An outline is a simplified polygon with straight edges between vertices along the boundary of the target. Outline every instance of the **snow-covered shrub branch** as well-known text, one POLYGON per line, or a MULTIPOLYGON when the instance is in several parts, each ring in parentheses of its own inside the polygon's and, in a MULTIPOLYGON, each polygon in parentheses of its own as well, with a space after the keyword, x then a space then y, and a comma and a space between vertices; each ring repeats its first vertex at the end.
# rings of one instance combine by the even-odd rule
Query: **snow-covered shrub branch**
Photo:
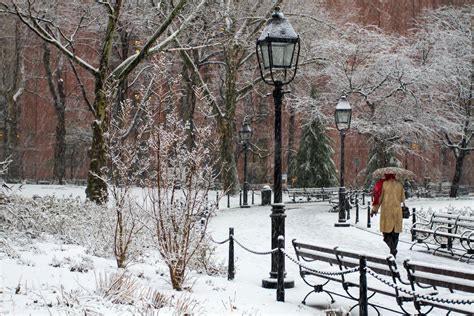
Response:
POLYGON ((143 215, 140 208, 137 204, 137 196, 134 196, 132 189, 137 186, 142 187, 148 177, 151 169, 151 163, 147 141, 155 121, 152 117, 148 117, 144 113, 149 111, 150 105, 148 101, 140 102, 137 97, 123 102, 117 112, 110 120, 109 132, 107 136, 107 152, 110 159, 108 185, 111 196, 110 206, 115 214, 114 241, 114 252, 118 267, 125 267, 131 259, 140 253, 140 246, 137 245, 140 238, 142 246, 147 238, 143 233, 143 215))
POLYGON ((0 221, 1 225, 5 230, 9 231, 11 236, 26 234, 31 237, 35 238, 40 237, 44 234, 54 235, 65 242, 72 243, 84 246, 92 254, 104 257, 112 256, 113 252, 111 248, 113 244, 113 213, 106 207, 87 201, 85 202, 77 198, 59 198, 52 196, 30 198, 22 197, 15 195, 10 195, 8 201, 5 205, 4 212, 0 212, 0 221))
POLYGON ((0 177, 6 174, 8 170, 9 164, 13 161, 9 158, 5 159, 7 160, 1 161, 0 162, 0 177))
POLYGON ((153 175, 150 179, 147 197, 144 206, 152 220, 150 227, 156 239, 158 249, 169 269, 171 282, 174 289, 181 289, 185 280, 187 266, 197 251, 205 245, 204 240, 207 227, 207 220, 214 211, 216 206, 208 201, 207 195, 214 184, 215 177, 213 155, 216 143, 212 136, 212 126, 207 123, 211 116, 207 116, 206 124, 200 126, 194 121, 191 143, 189 137, 190 122, 185 122, 178 118, 177 110, 171 110, 166 116, 166 122, 156 126, 150 137, 150 141, 148 145, 153 151, 153 175))

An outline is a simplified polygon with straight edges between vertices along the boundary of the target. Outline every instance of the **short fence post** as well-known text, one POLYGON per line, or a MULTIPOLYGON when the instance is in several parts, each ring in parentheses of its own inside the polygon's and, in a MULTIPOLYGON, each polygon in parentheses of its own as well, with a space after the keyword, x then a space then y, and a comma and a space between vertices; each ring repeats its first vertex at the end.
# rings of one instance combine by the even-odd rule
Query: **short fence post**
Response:
MULTIPOLYGON (((414 207, 412 210, 412 225, 415 224, 416 220, 416 210, 414 207)), ((411 233, 411 241, 414 242, 416 238, 416 232, 412 230, 411 233)))
POLYGON ((227 208, 230 208, 230 193, 227 193, 227 208))
POLYGON ((252 205, 254 205, 254 197, 255 193, 253 189, 252 191, 252 205))
POLYGON ((355 223, 358 223, 359 221, 359 201, 357 197, 355 201, 356 205, 355 204, 356 208, 356 216, 355 223))
POLYGON ((365 192, 363 192, 362 195, 362 205, 365 205, 365 192))
POLYGON ((359 315, 363 316, 367 316, 368 314, 368 308, 367 287, 367 281, 366 270, 367 266, 366 257, 364 256, 360 256, 360 260, 359 269, 360 276, 359 285, 360 285, 359 290, 359 315))
POLYGON ((239 195, 239 206, 242 206, 242 190, 240 190, 239 195))
POLYGON ((370 205, 368 205, 367 208, 367 228, 370 228, 371 226, 371 222, 370 209, 370 205))
POLYGON ((230 227, 229 230, 229 253, 228 272, 228 280, 233 280, 235 276, 234 256, 234 238, 233 240, 234 232, 234 228, 230 227))
POLYGON ((219 209, 219 192, 216 192, 216 208, 219 209))
POLYGON ((284 278, 284 255, 283 250, 285 246, 284 245, 284 238, 282 235, 278 236, 278 250, 277 271, 277 287, 276 291, 277 301, 285 302, 284 278))
POLYGON ((349 220, 350 220, 350 212, 351 206, 349 202, 349 199, 346 197, 344 200, 344 206, 346 213, 346 219, 349 220))

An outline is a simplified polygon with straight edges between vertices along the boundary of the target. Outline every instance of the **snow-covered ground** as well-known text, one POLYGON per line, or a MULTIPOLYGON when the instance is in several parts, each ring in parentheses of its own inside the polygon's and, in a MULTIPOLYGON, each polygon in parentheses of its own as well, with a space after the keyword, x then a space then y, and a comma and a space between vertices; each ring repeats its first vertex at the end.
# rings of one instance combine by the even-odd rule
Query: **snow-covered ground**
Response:
MULTIPOLYGON (((300 304, 303 298, 311 289, 299 278, 298 265, 286 259, 287 276, 295 281, 295 288, 285 290, 285 302, 277 302, 275 290, 261 288, 261 281, 269 276, 271 259, 269 254, 261 255, 247 251, 268 252, 271 248, 270 206, 260 206, 260 194, 255 195, 256 204, 249 208, 238 208, 239 197, 231 198, 231 207, 227 209, 227 198, 222 199, 217 215, 212 217, 208 231, 216 242, 228 239, 229 228, 233 226, 235 239, 247 248, 235 245, 236 267, 235 279, 229 282, 226 276, 208 276, 191 272, 189 280, 189 290, 180 292, 173 291, 167 277, 167 267, 151 252, 129 267, 127 273, 133 274, 143 287, 156 289, 177 302, 182 301, 183 310, 160 309, 159 315, 182 315, 188 309, 195 315, 325 315, 325 309, 349 309, 355 302, 336 297, 336 304, 330 304, 328 296, 322 293, 311 295, 307 300, 307 305, 300 304)), ((0 314, 13 315, 67 315, 84 314, 84 310, 89 315, 137 315, 137 306, 146 302, 129 302, 125 304, 116 304, 95 294, 100 286, 112 272, 117 272, 115 260, 95 257, 86 253, 84 247, 64 244, 52 237, 29 239, 26 234, 23 240, 5 243, 8 233, 0 229, 1 284, 2 298, 0 314)), ((354 208, 351 216, 351 227, 343 228, 334 227, 338 214, 328 212, 329 206, 328 202, 306 203, 290 203, 288 197, 284 196, 286 209, 286 249, 294 257, 291 240, 295 238, 313 243, 340 247, 366 253, 388 255, 388 249, 378 231, 378 217, 372 218, 372 228, 366 228, 366 208, 361 210, 360 222, 355 224, 354 208)), ((472 269, 474 262, 468 264, 446 256, 434 256, 416 245, 412 251, 409 233, 402 233, 397 261, 400 265, 406 257, 420 261, 461 268, 472 269)), ((439 210, 451 208, 462 209, 474 209, 474 198, 453 199, 408 199, 407 204, 410 208, 439 210)), ((84 198, 84 188, 71 186, 42 186, 26 185, 17 192, 25 196, 54 194, 58 197, 79 196, 84 198)), ((217 257, 223 264, 227 262, 228 244, 217 245, 217 257)), ((390 306, 396 306, 392 298, 382 298, 378 302, 390 306)), ((338 292, 342 291, 340 284, 334 284, 333 289, 338 292)), ((444 312, 433 312, 429 315, 442 315, 444 312)), ((351 315, 357 315, 357 311, 353 311, 351 315)), ((382 312, 385 316, 391 313, 382 312)))

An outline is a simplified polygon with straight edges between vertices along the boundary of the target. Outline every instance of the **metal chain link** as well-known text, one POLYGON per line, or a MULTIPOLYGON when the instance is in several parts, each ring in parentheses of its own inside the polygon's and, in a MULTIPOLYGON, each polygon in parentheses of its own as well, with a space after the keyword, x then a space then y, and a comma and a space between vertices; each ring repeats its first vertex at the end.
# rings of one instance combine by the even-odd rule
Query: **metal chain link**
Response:
POLYGON ((359 271, 359 266, 341 271, 330 271, 316 270, 308 267, 304 265, 299 261, 298 260, 293 258, 286 253, 284 249, 280 248, 280 249, 289 260, 301 267, 315 274, 321 275, 332 276, 339 275, 343 275, 353 273, 359 271))
MULTIPOLYGON (((289 260, 308 271, 317 275, 324 275, 328 276, 343 275, 353 273, 359 271, 360 267, 358 266, 348 269, 341 271, 331 271, 317 270, 310 268, 306 266, 296 259, 292 257, 282 248, 276 248, 269 251, 263 252, 256 251, 252 250, 245 246, 236 239, 232 235, 224 241, 219 242, 214 240, 210 234, 209 237, 211 241, 217 244, 223 244, 228 242, 232 238, 239 246, 245 250, 254 254, 261 255, 265 255, 272 254, 280 250, 289 260)), ((421 294, 411 290, 402 287, 392 282, 381 277, 370 268, 366 267, 366 272, 381 282, 401 292, 423 299, 439 303, 452 304, 474 304, 474 300, 468 299, 450 299, 435 297, 431 295, 421 294)))
POLYGON ((474 300, 466 299, 450 299, 435 297, 431 295, 421 294, 416 292, 399 286, 388 280, 381 278, 379 275, 369 268, 366 268, 367 273, 371 275, 378 280, 387 285, 398 290, 398 291, 423 299, 440 303, 453 304, 474 304, 474 300))
POLYGON ((215 243, 218 244, 223 244, 227 243, 230 239, 231 238, 227 238, 226 240, 219 242, 214 240, 212 236, 210 235, 208 235, 210 240, 215 243))
POLYGON ((234 238, 232 239, 241 247, 245 250, 254 254, 261 255, 266 255, 274 253, 278 251, 280 250, 277 248, 270 250, 271 251, 261 252, 255 251, 248 248, 242 244, 237 240, 234 238))

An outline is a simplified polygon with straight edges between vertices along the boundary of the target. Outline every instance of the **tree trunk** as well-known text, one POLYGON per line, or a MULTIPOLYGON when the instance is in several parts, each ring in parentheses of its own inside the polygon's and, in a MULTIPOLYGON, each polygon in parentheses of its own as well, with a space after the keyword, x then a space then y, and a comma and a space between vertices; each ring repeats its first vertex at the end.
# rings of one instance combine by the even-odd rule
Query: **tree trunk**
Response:
POLYGON ((65 161, 66 143, 65 112, 64 103, 62 107, 56 110, 57 119, 56 132, 56 141, 54 155, 54 177, 58 182, 60 184, 64 184, 65 172, 65 161))
POLYGON ((21 176, 21 171, 20 173, 21 165, 21 160, 19 156, 18 149, 18 136, 19 138, 18 129, 18 123, 19 111, 17 101, 16 103, 13 96, 10 92, 7 96, 7 109, 6 122, 7 120, 6 129, 6 135, 5 139, 6 141, 5 148, 6 158, 10 158, 12 161, 9 166, 7 174, 7 181, 16 181, 20 180, 21 176))
POLYGON ((6 175, 7 181, 16 180, 20 180, 21 176, 21 159, 18 146, 19 135, 18 122, 20 115, 20 109, 18 104, 18 100, 23 90, 23 84, 22 41, 21 27, 19 22, 15 23, 4 16, 1 20, 6 23, 0 29, 8 40, 1 44, 4 45, 3 51, 4 55, 0 62, 1 71, 8 75, 0 81, 0 97, 4 120, 3 139, 3 151, 4 155, 1 160, 5 160, 8 158, 12 160, 10 164, 6 175))
MULTIPOLYGON (((182 96, 180 113, 184 120, 190 123, 190 127, 188 131, 188 148, 192 148, 194 145, 194 118, 197 99, 196 94, 194 87, 199 86, 199 79, 192 69, 191 71, 186 64, 183 64, 182 71, 182 75, 185 92, 182 96)), ((194 63, 198 65, 199 57, 197 52, 192 52, 193 54, 194 63)))
POLYGON ((108 198, 107 185, 105 177, 105 170, 107 163, 106 141, 104 136, 107 131, 108 117, 107 113, 108 109, 108 102, 107 97, 105 94, 105 88, 98 84, 96 87, 96 99, 94 103, 94 107, 96 114, 96 119, 91 125, 93 133, 92 143, 89 152, 90 164, 89 168, 88 181, 86 190, 86 194, 89 199, 99 204, 107 203, 108 198))
POLYGON ((53 171, 54 179, 58 181, 59 184, 64 184, 65 170, 66 135, 65 120, 66 95, 65 90, 64 81, 62 77, 63 67, 63 62, 64 58, 62 54, 59 54, 57 61, 55 75, 53 74, 51 64, 51 52, 47 43, 43 43, 43 61, 49 88, 49 89, 54 101, 54 106, 57 120, 56 125, 56 136, 54 155, 54 164, 53 171))
POLYGON ((455 171, 452 182, 450 190, 450 197, 457 197, 460 182, 463 168, 464 159, 466 156, 466 151, 461 150, 457 156, 456 159, 455 171))
POLYGON ((219 121, 219 129, 221 137, 220 147, 221 161, 223 167, 222 172, 221 180, 223 185, 223 190, 229 190, 230 194, 235 194, 240 190, 239 182, 237 174, 237 170, 234 150, 234 124, 233 120, 229 120, 222 117, 219 121))
POLYGON ((225 190, 229 190, 230 194, 236 194, 239 192, 240 188, 239 180, 237 174, 237 169, 235 155, 234 137, 235 133, 235 125, 234 121, 237 99, 237 89, 236 85, 238 72, 238 65, 239 61, 237 57, 237 52, 235 47, 231 46, 225 50, 226 67, 225 90, 224 102, 225 112, 225 117, 219 117, 218 121, 218 125, 220 129, 221 141, 221 162, 223 166, 221 181, 222 181, 225 190))

